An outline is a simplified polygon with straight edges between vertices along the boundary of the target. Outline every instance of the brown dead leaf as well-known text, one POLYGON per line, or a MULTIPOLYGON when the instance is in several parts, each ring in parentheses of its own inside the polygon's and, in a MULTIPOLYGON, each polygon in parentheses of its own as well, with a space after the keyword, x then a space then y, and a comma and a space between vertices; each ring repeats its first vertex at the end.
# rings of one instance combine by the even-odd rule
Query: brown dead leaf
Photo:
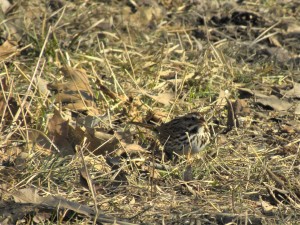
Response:
POLYGON ((12 85, 13 84, 8 84, 6 78, 0 79, 0 121, 2 124, 1 128, 0 129, 1 130, 3 129, 9 124, 16 114, 19 108, 18 104, 12 96, 12 92, 10 90, 13 88, 8 86, 12 85), (9 92, 9 94, 6 93, 9 92))
POLYGON ((147 172, 148 173, 150 178, 153 179, 157 179, 161 178, 161 174, 160 174, 159 170, 158 170, 151 165, 144 165, 144 163, 141 167, 143 171, 147 172))
POLYGON ((300 103, 297 103, 296 106, 294 113, 297 115, 300 115, 300 103))
POLYGON ((163 70, 158 72, 158 76, 162 78, 163 79, 175 79, 176 77, 176 73, 172 70, 163 70))
POLYGON ((61 209, 69 209, 80 214, 82 214, 86 216, 91 216, 94 214, 94 210, 84 205, 82 205, 78 203, 69 201, 61 197, 50 196, 44 197, 38 195, 38 190, 33 188, 27 188, 25 189, 21 189, 17 191, 15 191, 11 194, 16 202, 19 203, 28 203, 35 204, 44 205, 56 210, 57 207, 61 209))
POLYGON ((281 91, 284 95, 284 97, 291 98, 299 98, 300 100, 300 83, 294 83, 293 86, 293 88, 287 91, 281 91))
POLYGON ((126 152, 128 154, 140 152, 147 152, 146 150, 139 145, 133 143, 133 138, 131 133, 129 132, 116 132, 113 134, 108 134, 107 132, 91 129, 87 129, 88 135, 86 134, 87 138, 88 137, 87 141, 90 142, 90 146, 87 147, 96 155, 105 155, 110 153, 114 151, 115 154, 120 155, 126 152))
POLYGON ((7 0, 1 0, 0 2, 0 6, 4 14, 5 13, 6 13, 11 6, 11 3, 7 0))
POLYGON ((286 133, 291 133, 289 134, 294 133, 295 133, 295 131, 293 127, 288 125, 282 125, 281 130, 281 132, 286 133))
POLYGON ((79 115, 76 119, 76 123, 81 126, 83 126, 87 128, 94 128, 100 124, 103 120, 103 117, 99 116, 94 116, 86 115, 88 116, 79 115))
POLYGON ((142 67, 144 69, 145 69, 152 66, 157 64, 157 63, 152 61, 148 61, 144 63, 142 67))
POLYGON ((175 100, 175 96, 174 93, 170 92, 165 92, 159 93, 156 95, 154 95, 147 92, 149 91, 140 88, 139 90, 134 89, 130 90, 131 92, 131 94, 136 95, 138 93, 140 93, 151 98, 157 102, 166 105, 170 105, 171 102, 175 100))
POLYGON ((283 99, 279 99, 277 96, 273 95, 268 96, 260 92, 255 90, 251 90, 246 88, 239 88, 241 95, 246 96, 246 95, 255 97, 256 98, 256 102, 266 107, 269 107, 277 111, 288 111, 292 106, 292 104, 287 101, 283 99))
POLYGON ((42 207, 44 206, 38 207, 37 205, 29 204, 17 203, 10 201, 1 201, 0 204, 0 211, 2 216, 0 220, 2 225, 21 224, 28 215, 34 215, 33 220, 35 222, 37 221, 36 217, 39 217, 39 222, 35 223, 38 224, 44 224, 44 221, 40 221, 46 218, 50 219, 50 218, 53 214, 53 209, 51 213, 47 208, 48 207, 42 207), (47 212, 49 216, 48 218, 47 216, 47 212))
POLYGON ((280 204, 284 203, 293 205, 294 204, 295 204, 294 200, 292 199, 291 194, 290 192, 284 189, 275 187, 267 184, 268 183, 264 183, 264 185, 266 188, 270 196, 269 196, 275 203, 280 204))
POLYGON ((288 111, 292 106, 292 104, 287 101, 279 99, 277 96, 272 95, 270 96, 261 96, 258 98, 257 98, 256 102, 264 106, 266 106, 270 107, 274 110, 279 111, 288 111))
POLYGON ((217 140, 218 145, 222 146, 223 145, 227 143, 228 141, 227 137, 223 134, 221 134, 217 137, 216 141, 217 140))
POLYGON ((19 191, 15 191, 13 194, 14 201, 18 203, 28 203, 28 202, 36 204, 39 203, 41 203, 41 198, 43 198, 38 195, 38 190, 33 188, 28 188, 24 189, 20 189, 19 191))
POLYGON ((284 122, 286 123, 281 126, 281 131, 285 133, 300 133, 300 122, 297 120, 288 120, 288 122, 284 122))
POLYGON ((233 105, 234 111, 237 114, 235 115, 239 115, 244 116, 249 115, 250 112, 250 108, 247 103, 244 99, 237 99, 233 105))
POLYGON ((271 44, 277 47, 282 48, 282 46, 280 42, 277 37, 278 36, 273 35, 275 36, 272 36, 268 38, 271 44))
POLYGON ((155 7, 143 6, 139 7, 136 13, 130 15, 129 19, 129 23, 131 26, 135 26, 139 27, 144 26, 148 26, 155 21, 160 20, 162 17, 164 13, 162 8, 161 8, 157 3, 155 7))
POLYGON ((65 66, 61 68, 61 72, 62 71, 65 78, 70 79, 73 85, 73 87, 67 87, 65 86, 67 90, 71 89, 72 90, 82 90, 80 89, 86 90, 93 98, 93 93, 89 85, 89 81, 86 73, 85 70, 81 69, 76 69, 71 67, 65 66))
POLYGON ((165 121, 168 116, 168 113, 165 112, 160 109, 162 108, 154 108, 150 111, 148 111, 146 116, 143 122, 147 123, 151 123, 160 124, 165 121))
POLYGON ((74 151, 76 145, 81 145, 85 139, 85 147, 95 154, 96 155, 104 155, 111 152, 115 150, 119 142, 113 135, 106 135, 103 139, 103 135, 98 136, 98 132, 95 132, 94 129, 89 129, 91 128, 85 129, 84 127, 74 126, 72 124, 68 124, 68 130, 67 135, 64 139, 59 136, 59 141, 57 145, 64 141, 68 144, 65 148, 68 150, 66 154, 70 152, 70 150, 74 151), (110 139, 106 137, 108 137, 113 137, 110 139))
MULTIPOLYGON (((96 155, 95 150, 98 149, 97 153, 100 154, 100 146, 101 146, 108 140, 102 140, 95 136, 94 131, 93 129, 86 129, 83 127, 76 126, 70 125, 69 132, 69 139, 72 140, 73 145, 81 145, 84 139, 87 139, 85 140, 86 148, 88 149, 96 155)), ((102 152, 101 150, 101 154, 104 154, 103 150, 102 152)))
POLYGON ((188 165, 184 170, 183 174, 182 177, 183 175, 183 180, 186 181, 190 181, 194 179, 193 170, 192 166, 190 165, 188 165))
POLYGON ((289 62, 289 60, 294 59, 292 58, 296 56, 284 48, 282 47, 266 47, 261 50, 262 55, 263 54, 269 56, 275 59, 276 59, 276 61, 283 64, 289 62))
POLYGON ((278 208, 272 205, 268 202, 264 201, 261 199, 260 201, 262 209, 265 214, 271 214, 275 213, 275 209, 278 208))
POLYGON ((164 104, 166 106, 170 105, 172 101, 174 101, 175 98, 174 93, 161 93, 156 96, 154 95, 146 94, 147 96, 162 104, 164 104))
POLYGON ((100 132, 99 131, 94 134, 99 138, 103 139, 107 142, 97 150, 98 152, 102 150, 103 153, 109 153, 113 151, 115 151, 115 155, 120 155, 124 153, 130 154, 140 152, 140 153, 145 152, 143 153, 147 152, 144 148, 137 144, 133 143, 133 138, 131 133, 129 132, 115 132, 114 135, 106 134, 108 133, 100 132))
POLYGON ((129 144, 125 142, 121 142, 120 145, 121 143, 121 148, 120 148, 116 151, 116 155, 122 155, 124 153, 128 154, 139 153, 149 153, 148 151, 141 146, 137 144, 131 143, 133 144, 129 144))
POLYGON ((114 135, 110 134, 106 133, 108 132, 97 131, 92 132, 94 133, 95 137, 96 137, 100 139, 106 141, 114 138, 114 135))
MULTIPOLYGON (((42 216, 41 212, 45 213, 51 212, 55 214, 63 210, 64 212, 71 211, 73 215, 78 214, 82 217, 84 216, 91 220, 95 219, 99 224, 106 223, 112 224, 115 223, 123 225, 128 224, 128 223, 118 220, 114 217, 107 216, 101 212, 96 213, 94 209, 86 205, 81 204, 73 201, 70 201, 62 197, 49 195, 45 197, 39 195, 37 189, 33 188, 26 188, 10 192, 5 191, 0 194, 5 193, 8 198, 13 198, 15 201, 15 203, 8 203, 4 204, 0 204, 0 209, 2 214, 13 217, 14 221, 16 221, 19 219, 32 214, 39 215, 39 218, 36 218, 37 220, 45 218, 46 214, 42 216)), ((65 212, 60 214, 66 216, 65 212)), ((4 190, 1 186, 1 190, 4 190)), ((59 218, 63 220, 63 217, 59 218)), ((14 223, 8 223, 11 224, 16 224, 14 223)))
POLYGON ((288 18, 284 18, 281 23, 280 26, 281 27, 284 29, 287 35, 292 35, 299 34, 300 32, 300 24, 298 20, 294 18, 290 17, 286 17, 288 18))
POLYGON ((130 25, 141 26, 148 26, 151 21, 153 18, 152 8, 150 7, 142 6, 144 7, 140 7, 136 13, 131 15, 130 20, 130 25))
POLYGON ((36 80, 36 85, 38 90, 42 96, 49 97, 47 96, 51 95, 50 90, 49 92, 47 85, 50 83, 44 79, 40 77, 39 76, 36 80))
POLYGON ((111 172, 111 167, 106 164, 106 160, 107 156, 101 156, 95 157, 91 155, 92 156, 86 155, 84 155, 84 160, 87 166, 91 165, 92 166, 94 170, 101 171, 101 173, 107 173, 111 172))
POLYGON ((7 40, 0 46, 0 61, 2 61, 10 57, 16 53, 17 53, 18 49, 17 48, 17 44, 14 43, 7 40))
POLYGON ((106 86, 102 84, 100 80, 97 80, 96 83, 97 84, 99 88, 102 92, 103 93, 111 98, 111 99, 126 102, 129 100, 127 96, 123 95, 118 95, 111 90, 111 89, 106 86))
POLYGON ((237 100, 234 104, 226 98, 227 102, 227 113, 228 111, 227 118, 227 129, 228 131, 232 129, 234 127, 239 127, 239 122, 236 111, 238 103, 237 100), (233 106, 236 105, 236 107, 233 106))
POLYGON ((94 101, 94 95, 89 83, 88 77, 85 71, 81 69, 76 69, 68 66, 64 66, 61 70, 63 74, 68 81, 65 83, 56 84, 52 84, 48 85, 48 88, 57 92, 56 98, 56 102, 62 103, 64 109, 70 109, 74 111, 78 111, 81 112, 85 111, 89 115, 97 115, 99 114, 98 110, 94 101))
POLYGON ((60 151, 54 144, 49 137, 48 137, 42 132, 38 130, 32 129, 28 129, 26 135, 26 136, 28 139, 28 145, 32 144, 37 146, 40 148, 35 148, 35 149, 40 151, 42 154, 46 155, 50 155, 51 153, 50 149, 54 149, 57 151, 55 152, 60 152, 60 151))
POLYGON ((91 188, 93 188, 93 192, 96 193, 95 185, 93 179, 92 181, 89 174, 87 174, 87 172, 84 167, 79 170, 80 174, 80 182, 83 187, 89 190, 91 188), (89 179, 91 182, 92 187, 89 187, 89 179))
POLYGON ((6 102, 5 92, 7 92, 8 88, 6 78, 2 78, 0 81, 1 88, 0 99, 0 116, 1 114, 3 118, 3 113, 5 112, 7 103, 6 102))
POLYGON ((48 126, 49 136, 50 138, 60 151, 62 155, 73 155, 75 151, 74 148, 76 146, 72 146, 69 140, 68 141, 69 129, 68 121, 65 121, 61 116, 59 111, 55 110, 54 113, 53 117, 49 120, 48 126))
POLYGON ((45 221, 51 219, 52 213, 50 212, 40 212, 40 211, 34 215, 32 219, 34 223, 39 224, 45 224, 45 221))

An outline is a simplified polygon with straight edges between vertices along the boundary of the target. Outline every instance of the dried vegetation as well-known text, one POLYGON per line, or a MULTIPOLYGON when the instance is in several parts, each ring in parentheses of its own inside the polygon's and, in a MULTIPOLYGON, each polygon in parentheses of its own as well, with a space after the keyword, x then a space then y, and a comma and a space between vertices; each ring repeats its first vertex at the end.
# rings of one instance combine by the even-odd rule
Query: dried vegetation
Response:
POLYGON ((299 157, 300 109, 300 57, 300 6, 298 0, 236 1, 189 1, 145 0, 111 1, 99 0, 75 1, 54 0, 2 1, 0 58, 1 64, 0 87, 0 157, 1 163, 0 184, 0 224, 58 223, 63 224, 110 223, 127 224, 256 224, 295 224, 299 222, 300 212, 300 161, 299 157), (202 112, 209 122, 213 138, 210 145, 200 154, 192 158, 167 159, 158 145, 154 133, 130 122, 159 123, 192 111, 202 112))

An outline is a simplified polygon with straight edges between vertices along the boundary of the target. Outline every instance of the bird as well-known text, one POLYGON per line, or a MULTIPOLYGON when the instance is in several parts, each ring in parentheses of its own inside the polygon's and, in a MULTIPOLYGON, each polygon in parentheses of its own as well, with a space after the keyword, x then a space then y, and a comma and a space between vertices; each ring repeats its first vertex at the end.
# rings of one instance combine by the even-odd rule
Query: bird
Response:
MULTIPOLYGON (((210 143, 210 139, 211 135, 207 124, 203 116, 198 112, 193 112, 180 116, 168 122, 164 123, 160 125, 154 125, 153 130, 157 133, 159 142, 163 147, 164 151, 166 155, 172 158, 174 154, 179 155, 192 155, 198 153, 206 147, 210 143)), ((141 123, 133 123, 135 124, 143 126, 141 123)), ((144 126, 144 127, 152 129, 150 126, 144 126)))

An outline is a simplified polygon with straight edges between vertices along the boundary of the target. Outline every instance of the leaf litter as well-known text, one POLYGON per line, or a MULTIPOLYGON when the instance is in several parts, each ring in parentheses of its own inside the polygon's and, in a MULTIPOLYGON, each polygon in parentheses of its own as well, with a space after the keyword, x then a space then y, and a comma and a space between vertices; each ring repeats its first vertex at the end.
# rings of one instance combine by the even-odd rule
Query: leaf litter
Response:
POLYGON ((258 3, 226 1, 87 1, 51 1, 45 4, 33 0, 26 2, 17 2, 1 14, 5 19, 0 26, 2 41, 0 52, 2 65, 0 101, 1 123, 0 155, 1 163, 1 212, 5 213, 1 223, 9 224, 32 219, 37 222, 53 221, 49 215, 55 215, 59 223, 83 224, 87 221, 97 223, 139 224, 183 224, 208 223, 212 224, 241 223, 267 224, 288 222, 297 224, 299 216, 299 77, 299 13, 297 1, 258 3), (143 123, 147 125, 159 124, 191 111, 200 111, 208 119, 213 138, 207 149, 191 159, 180 158, 176 161, 167 159, 153 132, 135 126, 133 122, 143 123), (74 215, 60 213, 56 210, 71 210, 74 215))

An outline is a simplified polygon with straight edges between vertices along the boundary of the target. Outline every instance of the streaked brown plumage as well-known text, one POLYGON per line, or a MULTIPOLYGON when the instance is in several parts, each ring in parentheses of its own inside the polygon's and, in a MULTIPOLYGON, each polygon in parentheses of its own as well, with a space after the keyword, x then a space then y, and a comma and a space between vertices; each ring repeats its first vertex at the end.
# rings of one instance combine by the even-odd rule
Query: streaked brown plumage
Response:
MULTIPOLYGON (((170 156, 171 156, 175 153, 179 155, 184 155, 195 154, 199 152, 203 149, 209 144, 210 140, 210 133, 208 127, 204 118, 197 112, 193 112, 180 117, 178 117, 166 123, 160 124, 162 125, 152 127, 158 134, 158 138, 160 142, 164 147, 164 151, 170 156)), ((144 124, 134 123, 151 129, 151 126, 143 125, 144 124)))
POLYGON ((173 155, 174 152, 179 155, 183 155, 194 154, 200 152, 210 141, 210 133, 208 127, 204 118, 200 114, 196 112, 197 113, 190 113, 172 120, 157 127, 158 135, 160 143, 164 146, 164 151, 169 154, 173 155))

